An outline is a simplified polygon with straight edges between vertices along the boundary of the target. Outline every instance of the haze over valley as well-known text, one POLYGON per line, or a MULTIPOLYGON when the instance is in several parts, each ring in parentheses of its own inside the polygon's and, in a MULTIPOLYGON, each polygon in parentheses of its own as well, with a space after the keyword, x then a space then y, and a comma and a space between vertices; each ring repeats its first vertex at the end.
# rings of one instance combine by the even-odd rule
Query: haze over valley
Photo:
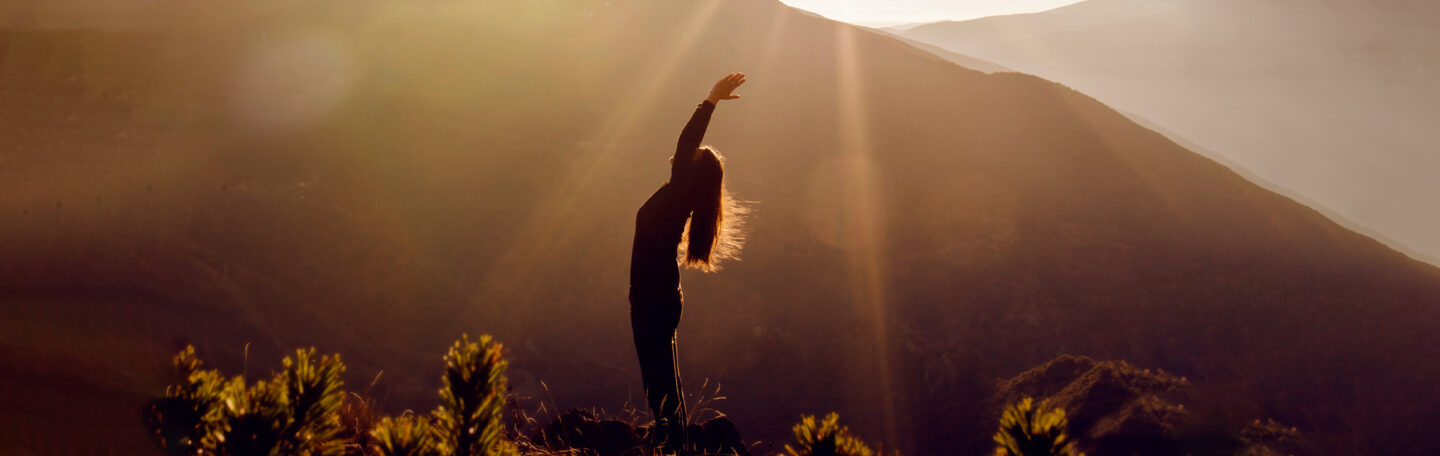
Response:
POLYGON ((1432 126, 1440 111, 1440 86, 1433 82, 1440 65, 1439 5, 1431 1, 1403 0, 1378 3, 1347 0, 1304 1, 1170 0, 1090 0, 1040 13, 999 16, 959 22, 939 22, 905 29, 903 36, 1071 86, 1123 112, 1143 117, 1285 194, 1333 212, 1336 217, 1434 264, 1440 254, 1440 207, 1430 201, 1440 190, 1433 176, 1440 172, 1440 137, 1432 126))

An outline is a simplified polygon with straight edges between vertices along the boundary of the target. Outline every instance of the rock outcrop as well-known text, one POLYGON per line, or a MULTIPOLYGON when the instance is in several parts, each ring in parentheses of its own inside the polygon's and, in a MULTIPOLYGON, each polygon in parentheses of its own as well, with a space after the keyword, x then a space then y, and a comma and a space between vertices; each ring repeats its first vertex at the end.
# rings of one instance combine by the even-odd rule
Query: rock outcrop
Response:
POLYGON ((1069 434, 1087 455, 1172 454, 1209 455, 1251 455, 1292 454, 1298 451, 1302 440, 1297 430, 1271 420, 1238 423, 1214 410, 1209 399, 1185 378, 1161 370, 1141 369, 1122 361, 1097 361, 1090 358, 1063 355, 1000 384, 994 399, 995 416, 1006 406, 1029 396, 1041 401, 1043 407, 1064 409, 1070 421, 1069 434))

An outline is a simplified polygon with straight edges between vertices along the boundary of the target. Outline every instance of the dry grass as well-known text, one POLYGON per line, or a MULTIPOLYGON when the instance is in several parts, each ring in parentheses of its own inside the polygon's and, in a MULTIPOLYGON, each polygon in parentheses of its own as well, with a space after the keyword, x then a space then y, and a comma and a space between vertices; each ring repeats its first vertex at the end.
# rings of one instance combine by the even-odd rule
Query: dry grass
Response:
POLYGON ((371 431, 382 416, 380 412, 384 397, 377 401, 372 393, 384 372, 380 372, 372 381, 363 394, 352 392, 347 392, 337 413, 337 418, 340 422, 342 429, 340 436, 352 443, 346 445, 352 454, 367 454, 372 438, 371 431))

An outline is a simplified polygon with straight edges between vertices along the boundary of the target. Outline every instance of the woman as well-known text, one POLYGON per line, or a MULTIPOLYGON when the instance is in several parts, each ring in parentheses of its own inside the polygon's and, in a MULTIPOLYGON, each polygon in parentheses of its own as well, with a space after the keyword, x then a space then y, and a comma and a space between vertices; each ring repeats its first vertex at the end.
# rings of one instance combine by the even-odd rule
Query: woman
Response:
POLYGON ((648 405, 656 418, 652 435, 666 452, 680 452, 685 444, 686 410, 682 394, 675 352, 675 333, 681 315, 682 297, 679 281, 679 264, 708 272, 716 270, 721 259, 735 257, 741 241, 736 232, 740 211, 726 191, 723 182, 723 160, 715 149, 700 144, 717 102, 741 98, 732 92, 746 81, 744 73, 732 73, 715 83, 708 96, 698 107, 681 133, 675 154, 671 159, 671 177, 638 209, 632 256, 630 290, 632 328, 648 405))

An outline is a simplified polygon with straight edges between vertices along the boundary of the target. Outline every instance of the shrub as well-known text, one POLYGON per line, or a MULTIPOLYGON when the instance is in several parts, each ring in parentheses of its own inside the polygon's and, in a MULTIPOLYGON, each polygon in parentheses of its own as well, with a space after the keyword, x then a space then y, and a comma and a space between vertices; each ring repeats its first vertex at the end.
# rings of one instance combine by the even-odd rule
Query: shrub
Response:
POLYGON ((502 346, 487 335, 482 335, 478 343, 470 341, 465 335, 451 347, 445 358, 445 370, 440 391, 441 405, 433 413, 437 431, 443 438, 444 453, 459 456, 474 456, 504 454, 509 450, 500 437, 503 429, 502 413, 507 387, 504 372, 508 364, 502 357, 502 346))
POLYGON ((283 368, 270 378, 248 385, 242 375, 226 380, 218 370, 205 370, 192 345, 188 346, 173 359, 178 379, 160 398, 148 402, 141 416, 155 443, 168 455, 208 455, 219 456, 284 455, 326 456, 363 453, 390 456, 491 456, 516 454, 515 446, 503 440, 502 412, 507 392, 502 346, 486 335, 475 342, 463 335, 446 354, 439 407, 427 415, 406 414, 377 419, 373 402, 360 397, 347 401, 340 377, 345 368, 338 355, 317 356, 314 348, 302 349, 282 361, 283 368))
POLYGON ((1032 398, 1025 398, 1019 403, 1007 407, 1002 416, 999 430, 994 437, 994 441, 999 445, 995 451, 995 456, 1085 456, 1074 449, 1073 442, 1067 441, 1066 429, 1068 422, 1062 409, 1044 410, 1035 405, 1032 398))
POLYGON ((142 412, 142 418, 154 441, 168 455, 194 454, 196 450, 201 449, 206 438, 222 427, 219 404, 222 400, 223 380, 218 371, 201 369, 202 361, 197 357, 193 346, 188 346, 172 359, 179 382, 167 388, 164 397, 148 402, 142 412))
POLYGON ((144 420, 156 442, 168 454, 245 455, 338 455, 344 452, 344 439, 337 437, 340 427, 335 413, 342 399, 340 375, 345 369, 338 356, 316 356, 314 349, 298 350, 294 358, 288 357, 283 360, 284 369, 267 381, 260 381, 248 387, 243 377, 238 376, 226 381, 218 371, 201 369, 202 363, 195 354, 193 346, 188 346, 173 359, 180 381, 167 389, 164 397, 150 402, 144 409, 144 420))
POLYGON ((792 428, 796 441, 796 446, 785 445, 785 453, 790 456, 871 456, 875 454, 864 442, 850 435, 848 427, 838 425, 838 414, 831 413, 818 422, 814 416, 808 415, 802 417, 802 421, 792 428))
POLYGON ((370 432, 371 441, 370 448, 372 453, 381 456, 442 456, 442 449, 437 443, 429 420, 409 414, 405 414, 397 418, 386 417, 381 419, 370 432))

